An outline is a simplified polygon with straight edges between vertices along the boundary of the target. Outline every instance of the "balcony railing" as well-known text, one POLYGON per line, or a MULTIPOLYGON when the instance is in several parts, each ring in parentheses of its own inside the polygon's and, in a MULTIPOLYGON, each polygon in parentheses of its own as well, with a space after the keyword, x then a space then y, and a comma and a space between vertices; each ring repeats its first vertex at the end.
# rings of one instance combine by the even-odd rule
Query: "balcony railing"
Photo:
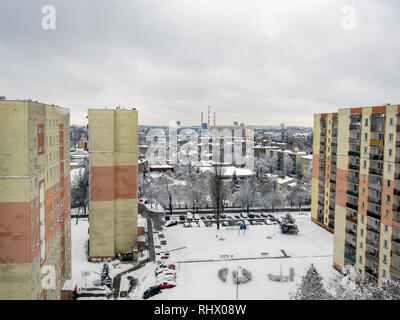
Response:
POLYGON ((368 202, 375 204, 380 206, 381 204, 381 200, 373 197, 368 197, 368 202))
POLYGON ((369 170, 369 174, 374 175, 382 176, 383 172, 383 169, 374 168, 370 168, 369 170))
POLYGON ((360 156, 360 152, 353 151, 349 151, 348 154, 348 156, 357 157, 359 158, 360 156))
POLYGON ((360 131, 361 129, 361 124, 350 124, 349 129, 351 131, 360 131))
POLYGON ((370 154, 370 159, 373 160, 379 161, 383 161, 384 156, 382 155, 384 154, 370 154))
POLYGON ((353 205, 355 204, 349 203, 347 201, 346 206, 346 207, 352 209, 356 211, 358 211, 358 205, 353 205))
POLYGON ((374 212, 369 210, 367 210, 367 216, 371 217, 375 219, 379 220, 381 219, 380 214, 374 212))

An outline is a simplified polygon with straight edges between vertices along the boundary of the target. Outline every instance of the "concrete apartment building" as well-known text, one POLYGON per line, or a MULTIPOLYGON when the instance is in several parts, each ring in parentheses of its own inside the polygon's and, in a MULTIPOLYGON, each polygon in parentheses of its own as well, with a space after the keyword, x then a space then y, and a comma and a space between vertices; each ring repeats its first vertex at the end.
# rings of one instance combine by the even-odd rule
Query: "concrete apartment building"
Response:
POLYGON ((400 106, 389 106, 340 109, 338 113, 328 114, 316 114, 314 120, 314 144, 312 194, 312 220, 334 232, 334 266, 340 270, 345 264, 352 264, 362 275, 363 279, 368 278, 380 283, 382 278, 400 279, 400 120, 400 106))
POLYGON ((90 170, 89 197, 89 260, 94 261, 114 259, 118 253, 133 252, 137 251, 137 223, 138 215, 137 192, 138 146, 138 114, 136 110, 88 109, 89 141, 89 166, 90 170))
POLYGON ((71 262, 70 193, 69 144, 70 139, 69 124, 69 110, 36 102, 1 100, 0 105, 0 300, 5 299, 60 299, 62 288, 66 280, 71 278, 71 262))

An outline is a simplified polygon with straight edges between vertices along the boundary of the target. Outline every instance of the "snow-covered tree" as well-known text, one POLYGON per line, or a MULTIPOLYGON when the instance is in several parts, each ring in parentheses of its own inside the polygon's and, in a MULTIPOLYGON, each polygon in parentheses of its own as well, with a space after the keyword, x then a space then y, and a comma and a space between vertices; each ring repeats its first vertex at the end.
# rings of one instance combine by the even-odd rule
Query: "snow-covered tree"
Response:
POLYGON ((111 289, 112 287, 112 280, 109 274, 109 269, 108 264, 105 263, 103 266, 103 268, 100 276, 102 285, 105 285, 111 289))
POLYGON ((289 156, 288 156, 284 158, 283 167, 282 169, 283 175, 288 176, 286 175, 292 174, 295 168, 295 165, 293 159, 289 156))
POLYGON ((239 189, 239 180, 237 176, 236 171, 234 171, 232 176, 231 183, 231 190, 232 194, 236 193, 239 189))
POLYGON ((291 299, 296 300, 323 300, 330 299, 330 296, 325 289, 322 282, 322 278, 313 263, 307 271, 306 275, 302 277, 302 281, 297 287, 295 292, 290 294, 291 299))
POLYGON ((342 270, 342 272, 337 274, 329 281, 328 286, 328 290, 332 295, 332 299, 339 300, 365 300, 370 299, 371 296, 367 287, 363 286, 359 281, 361 278, 361 274, 355 270, 354 266, 349 265, 345 265, 342 270))
POLYGON ((253 175, 253 177, 247 179, 243 181, 237 193, 237 199, 241 202, 242 206, 246 208, 248 213, 250 208, 254 204, 256 197, 256 179, 253 175))
POLYGON ((274 174, 278 171, 278 157, 275 153, 275 155, 271 155, 270 153, 267 153, 265 157, 266 171, 267 173, 274 174))

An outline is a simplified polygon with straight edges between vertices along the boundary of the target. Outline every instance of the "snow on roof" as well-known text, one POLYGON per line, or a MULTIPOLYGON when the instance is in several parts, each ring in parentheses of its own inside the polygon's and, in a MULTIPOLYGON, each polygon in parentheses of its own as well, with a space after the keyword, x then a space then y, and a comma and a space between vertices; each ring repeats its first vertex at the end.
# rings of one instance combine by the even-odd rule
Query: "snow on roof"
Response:
POLYGON ((146 218, 140 217, 138 217, 138 227, 143 227, 144 229, 147 225, 147 221, 146 218))
MULTIPOLYGON (((223 167, 223 176, 226 177, 231 177, 235 171, 238 177, 251 176, 253 175, 253 171, 247 168, 238 168, 231 166, 229 167, 223 167)), ((213 170, 212 167, 200 167, 200 170, 203 172, 208 171, 212 171, 213 170)))
POLYGON ((77 286, 76 282, 74 280, 70 279, 66 280, 63 286, 62 290, 65 291, 74 291, 77 286))
POLYGON ((295 179, 290 177, 287 177, 287 176, 283 178, 278 178, 277 181, 278 184, 287 184, 292 182, 296 180, 295 179))
POLYGON ((313 159, 313 155, 311 154, 312 155, 302 156, 303 159, 308 159, 312 160, 313 159))
POLYGON ((174 167, 170 165, 166 165, 166 164, 164 165, 151 165, 150 168, 161 169, 159 168, 168 169, 166 168, 170 169, 174 167))
POLYGON ((141 235, 137 236, 137 242, 146 242, 146 237, 144 235, 141 235))

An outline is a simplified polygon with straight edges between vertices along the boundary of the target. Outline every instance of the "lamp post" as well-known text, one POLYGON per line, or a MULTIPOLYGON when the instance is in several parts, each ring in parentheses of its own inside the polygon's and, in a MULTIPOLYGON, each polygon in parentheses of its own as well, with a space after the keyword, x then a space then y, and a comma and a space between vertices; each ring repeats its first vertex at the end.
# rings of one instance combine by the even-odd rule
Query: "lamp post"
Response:
POLYGON ((239 266, 237 269, 237 274, 236 283, 237 281, 236 286, 236 300, 238 300, 238 292, 239 276, 239 271, 241 267, 239 266))

